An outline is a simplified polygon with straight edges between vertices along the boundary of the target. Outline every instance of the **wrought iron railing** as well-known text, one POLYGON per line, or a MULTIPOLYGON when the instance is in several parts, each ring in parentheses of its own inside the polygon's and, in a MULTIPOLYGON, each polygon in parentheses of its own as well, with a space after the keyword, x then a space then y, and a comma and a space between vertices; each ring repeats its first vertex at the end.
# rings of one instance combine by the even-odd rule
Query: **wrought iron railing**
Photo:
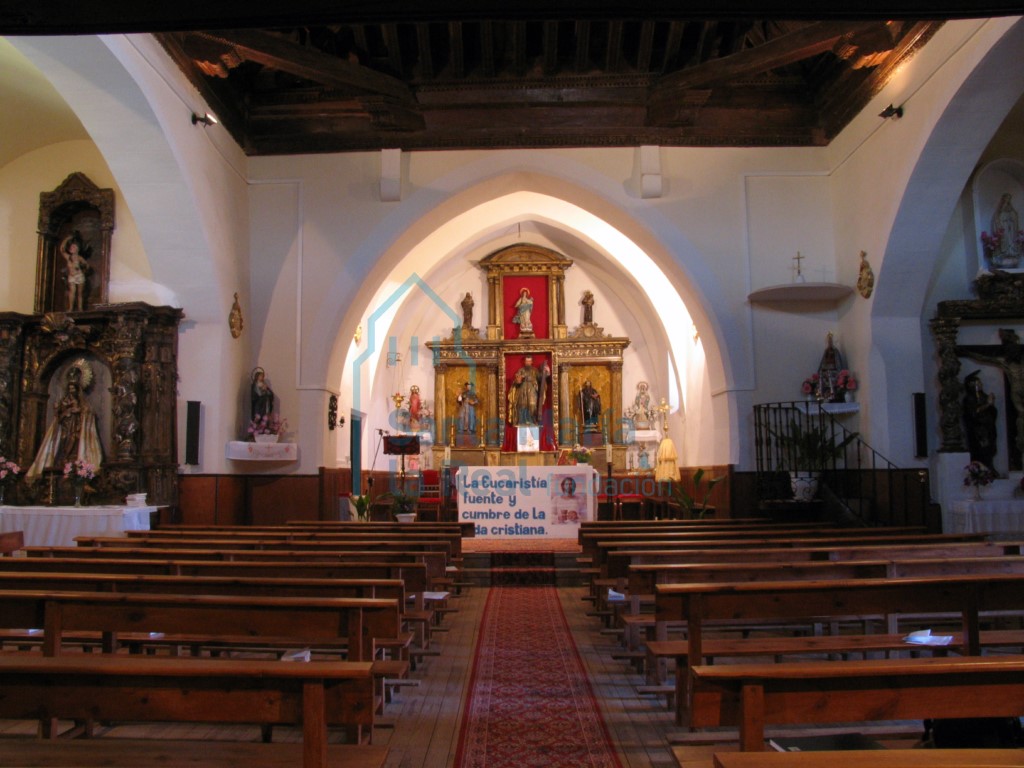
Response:
POLYGON ((819 497, 832 507, 832 514, 852 524, 871 526, 887 525, 921 526, 937 531, 940 525, 929 495, 927 474, 924 470, 899 468, 838 421, 825 403, 794 401, 754 405, 758 499, 765 501, 791 498, 789 472, 813 469, 819 473, 819 497), (814 466, 808 466, 807 450, 816 444, 815 435, 822 441, 823 448, 814 466))

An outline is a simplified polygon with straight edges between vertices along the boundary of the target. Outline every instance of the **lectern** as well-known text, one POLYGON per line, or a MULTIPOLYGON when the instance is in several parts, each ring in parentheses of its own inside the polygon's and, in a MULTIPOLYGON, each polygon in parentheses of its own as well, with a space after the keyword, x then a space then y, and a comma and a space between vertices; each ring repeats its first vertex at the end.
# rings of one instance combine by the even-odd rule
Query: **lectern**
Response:
POLYGON ((418 435, 388 435, 383 437, 384 444, 383 451, 386 455, 397 455, 401 456, 401 464, 400 477, 404 479, 406 475, 405 458, 406 455, 415 455, 420 453, 420 441, 418 435))

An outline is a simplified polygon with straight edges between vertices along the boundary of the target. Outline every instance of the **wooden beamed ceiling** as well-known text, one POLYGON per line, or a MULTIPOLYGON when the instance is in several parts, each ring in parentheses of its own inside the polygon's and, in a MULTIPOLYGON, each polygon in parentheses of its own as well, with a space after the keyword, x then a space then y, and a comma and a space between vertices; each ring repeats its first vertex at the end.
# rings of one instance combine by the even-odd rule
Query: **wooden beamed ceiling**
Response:
POLYGON ((369 150, 394 147, 408 149, 665 145, 720 146, 820 146, 828 143, 885 83, 894 68, 916 52, 942 22, 934 21, 861 19, 856 21, 757 19, 622 18, 504 19, 442 19, 408 22, 352 23, 265 29, 229 29, 158 33, 159 39, 248 154, 263 155, 369 150))

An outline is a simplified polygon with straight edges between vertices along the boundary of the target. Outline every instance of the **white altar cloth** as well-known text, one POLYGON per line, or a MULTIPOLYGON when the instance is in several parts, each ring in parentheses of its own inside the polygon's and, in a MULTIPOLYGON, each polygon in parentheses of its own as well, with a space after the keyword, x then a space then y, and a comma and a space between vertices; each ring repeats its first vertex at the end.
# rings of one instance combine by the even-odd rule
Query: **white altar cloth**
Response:
POLYGON ((46 507, 12 506, 0 506, 0 532, 24 531, 26 546, 75 546, 75 537, 85 535, 118 536, 129 530, 148 530, 150 526, 150 514, 158 509, 153 506, 129 507, 124 506, 46 507))
POLYGON ((595 469, 587 463, 577 465, 460 467, 456 476, 456 491, 459 521, 475 523, 475 536, 489 538, 577 538, 580 522, 595 520, 599 477, 595 469))
POLYGON ((225 455, 227 459, 234 460, 263 461, 296 461, 298 457, 298 443, 260 443, 245 441, 231 441, 227 443, 225 455))
POLYGON ((984 532, 1004 534, 1024 534, 1024 499, 994 499, 992 500, 956 500, 951 503, 951 533, 975 533, 984 532))

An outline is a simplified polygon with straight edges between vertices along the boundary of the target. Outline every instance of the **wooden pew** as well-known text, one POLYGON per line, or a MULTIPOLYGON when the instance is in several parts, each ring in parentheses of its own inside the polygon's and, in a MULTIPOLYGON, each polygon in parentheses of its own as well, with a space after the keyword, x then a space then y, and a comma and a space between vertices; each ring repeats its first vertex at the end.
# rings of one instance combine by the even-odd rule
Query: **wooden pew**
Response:
POLYGON ((741 751, 765 750, 765 724, 797 724, 933 718, 1021 716, 1024 712, 1024 656, 999 656, 770 664, 700 665, 693 668, 691 723, 693 727, 739 726, 741 751))
POLYGON ((995 768, 999 766, 1021 766, 1024 761, 1024 753, 1019 749, 927 749, 858 750, 836 751, 783 752, 772 751, 756 752, 715 752, 713 759, 715 768, 995 768))
MULTIPOLYGON (((435 612, 425 606, 423 593, 434 588, 425 563, 410 561, 372 561, 346 562, 316 561, 268 561, 258 558, 248 561, 135 559, 122 556, 126 549, 96 550, 111 553, 111 557, 83 557, 65 558, 31 557, 9 562, 0 560, 0 572, 42 573, 55 571, 76 573, 199 576, 266 579, 281 578, 402 580, 408 601, 401 603, 401 620, 411 624, 420 649, 410 656, 407 652, 408 642, 404 640, 391 646, 415 666, 417 656, 428 655, 435 612)), ((68 552, 79 553, 78 548, 66 548, 68 552)), ((388 641, 378 638, 381 645, 388 645, 388 641)))
POLYGON ((0 557, 7 557, 12 556, 14 552, 18 551, 24 547, 24 531, 12 531, 0 533, 0 557))
MULTIPOLYGON (((281 724, 302 726, 302 745, 263 745, 245 752, 245 766, 278 766, 281 755, 289 755, 304 768, 326 768, 330 765, 350 765, 348 758, 359 759, 361 765, 382 765, 387 749, 350 747, 336 749, 327 745, 328 729, 332 726, 372 727, 374 714, 372 679, 368 662, 288 663, 245 660, 185 660, 165 658, 82 655, 51 658, 19 654, 0 656, 0 717, 14 719, 60 718, 77 720, 281 724)), ((83 766, 83 758, 95 760, 102 754, 102 765, 135 768, 141 764, 191 766, 211 750, 224 757, 223 765, 242 765, 236 744, 214 745, 207 742, 124 742, 120 739, 90 740, 80 754, 77 741, 19 741, 0 739, 0 763, 22 767, 45 758, 47 765, 83 766)))
POLYGON ((79 558, 92 557, 104 559, 196 560, 217 561, 258 561, 266 563, 313 562, 329 562, 341 565, 368 562, 420 563, 425 564, 432 589, 448 581, 447 560, 445 553, 432 551, 414 552, 387 549, 370 551, 350 550, 284 550, 164 548, 90 547, 27 547, 23 550, 28 558, 45 558, 62 557, 79 558))
POLYGON ((606 562, 614 551, 640 552, 645 551, 671 552, 675 550, 684 551, 699 549, 711 551, 727 549, 801 549, 842 545, 848 548, 888 545, 944 546, 963 543, 988 543, 988 534, 908 534, 879 532, 867 535, 832 535, 821 531, 810 536, 801 534, 775 534, 750 537, 722 537, 716 538, 692 537, 669 539, 649 539, 637 540, 613 538, 596 542, 593 557, 593 566, 602 570, 603 576, 612 576, 606 562))
POLYGON ((118 594, 87 592, 48 592, 25 590, 0 590, 0 627, 10 629, 43 628, 43 653, 48 656, 59 656, 65 632, 96 632, 104 634, 104 650, 113 652, 118 632, 140 633, 157 632, 182 638, 183 643, 207 640, 225 642, 232 638, 272 645, 275 640, 315 645, 318 640, 336 644, 348 639, 348 660, 370 662, 374 654, 374 638, 398 637, 399 629, 398 605, 394 600, 339 598, 287 598, 211 595, 118 594))
MULTIPOLYGON (((677 718, 681 725, 686 722, 689 699, 685 687, 690 681, 685 664, 695 665, 705 659, 704 626, 712 624, 719 627, 766 619, 827 621, 835 617, 866 616, 889 616, 889 634, 896 633, 895 617, 900 614, 958 614, 961 631, 961 647, 964 653, 974 656, 980 654, 982 645, 980 625, 982 611, 1024 611, 1024 576, 976 574, 927 578, 795 581, 714 584, 658 585, 656 589, 656 617, 657 622, 686 621, 687 651, 683 668, 677 670, 677 718)), ((807 638, 807 651, 814 652, 816 638, 807 638)))

